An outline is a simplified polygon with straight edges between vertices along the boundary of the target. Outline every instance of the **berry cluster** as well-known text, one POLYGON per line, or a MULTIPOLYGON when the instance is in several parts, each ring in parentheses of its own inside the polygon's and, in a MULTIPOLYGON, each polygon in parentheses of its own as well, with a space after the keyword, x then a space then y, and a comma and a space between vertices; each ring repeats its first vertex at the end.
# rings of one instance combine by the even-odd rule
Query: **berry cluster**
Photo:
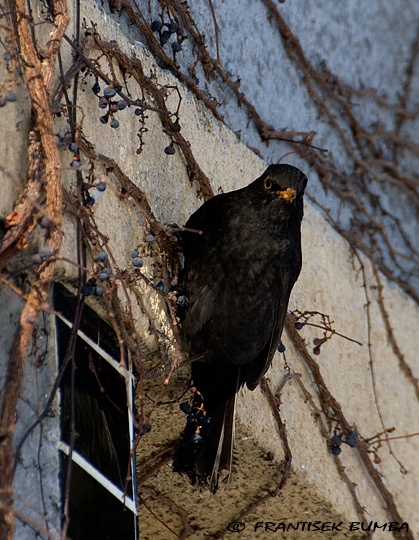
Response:
MULTIPOLYGON (((321 338, 317 337, 313 339, 313 347, 312 351, 314 355, 319 355, 321 351, 321 345, 327 341, 330 337, 325 335, 325 337, 321 338)), ((295 328, 299 331, 300 330, 307 324, 312 327, 312 324, 306 322, 298 321, 294 323, 295 328)))
POLYGON ((192 395, 189 401, 180 404, 180 408, 187 416, 187 424, 185 430, 190 433, 189 442, 197 446, 201 445, 210 425, 211 419, 207 414, 204 404, 204 399, 201 393, 196 388, 192 388, 192 395))
POLYGON ((159 34, 159 40, 161 45, 164 46, 168 43, 172 36, 176 36, 175 40, 171 41, 171 48, 173 52, 175 59, 176 54, 182 50, 182 43, 186 38, 185 34, 185 30, 174 21, 166 23, 159 20, 154 20, 151 24, 151 29, 155 32, 159 34))
POLYGON ((81 167, 82 167, 83 164, 80 158, 80 153, 78 145, 74 142, 71 142, 68 147, 69 151, 73 153, 73 157, 71 162, 70 163, 70 167, 77 169, 81 167))
MULTIPOLYGON (((171 123, 170 128, 173 133, 177 133, 181 131, 181 127, 179 123, 177 117, 177 113, 176 116, 176 120, 171 123)), ((168 155, 174 155, 175 153, 175 149, 173 145, 173 139, 172 141, 164 150, 164 152, 168 155)))
POLYGON ((341 453, 341 445, 344 443, 353 448, 356 446, 356 442, 359 436, 356 431, 351 431, 347 436, 346 434, 345 440, 342 439, 342 435, 336 435, 332 436, 331 441, 331 450, 333 454, 337 456, 341 453))
POLYGON ((92 184, 88 182, 83 182, 81 186, 82 191, 84 195, 84 202, 85 206, 93 206, 98 198, 100 198, 100 194, 106 190, 107 186, 103 180, 99 180, 96 184, 92 184), (92 194, 90 194, 90 189, 93 189, 92 194))
MULTIPOLYGON (((137 248, 132 251, 131 256, 131 261, 133 265, 134 266, 138 268, 144 267, 143 266, 143 258, 144 254, 140 252, 137 248)), ((143 245, 143 250, 141 251, 146 251, 146 246, 149 246, 154 243, 155 239, 154 235, 150 233, 147 233, 144 238, 142 245, 143 245)))
MULTIPOLYGON (((103 250, 97 252, 96 258, 98 279, 104 284, 108 281, 112 273, 111 269, 107 266, 108 258, 108 254, 103 250)), ((105 290, 104 286, 97 283, 97 277, 91 277, 82 288, 81 293, 84 296, 102 296, 105 290)))
MULTIPOLYGON (((97 79, 92 88, 93 93, 99 98, 99 108, 108 110, 102 117, 101 115, 99 119, 102 124, 106 124, 109 122, 110 127, 115 129, 119 127, 120 123, 115 117, 116 113, 125 109, 128 104, 124 99, 118 100, 113 100, 118 93, 122 91, 122 86, 118 85, 114 86, 106 86, 103 91, 103 95, 99 96, 101 88, 97 79)), ((137 108, 134 113, 137 114, 137 108)))
POLYGON ((96 279, 94 278, 90 278, 86 283, 86 284, 82 286, 81 292, 82 296, 86 296, 85 297, 93 295, 96 296, 101 296, 104 292, 104 287, 101 286, 96 284, 96 279))
POLYGON ((139 256, 139 251, 136 249, 132 251, 131 258, 132 265, 138 268, 141 268, 143 265, 143 258, 139 256))
MULTIPOLYGON (((155 236, 149 232, 145 237, 142 243, 142 248, 141 252, 136 247, 131 253, 131 262, 134 267, 139 268, 143 267, 144 263, 143 257, 147 255, 147 251, 152 251, 146 248, 155 242, 155 236)), ((163 281, 160 281, 156 284, 150 283, 153 288, 158 292, 164 292, 165 286, 163 281)), ((177 284, 177 279, 175 278, 171 283, 171 291, 177 284)))
POLYGON ((327 338, 317 338, 317 337, 313 339, 313 346, 314 344, 313 350, 313 354, 318 355, 319 355, 321 351, 320 349, 321 345, 327 341, 327 338))
MULTIPOLYGON (((116 117, 117 113, 127 108, 128 104, 125 99, 113 99, 122 92, 122 86, 118 84, 105 86, 101 95, 101 87, 97 78, 91 89, 98 99, 99 108, 106 109, 106 113, 99 117, 100 122, 105 125, 109 123, 110 127, 115 129, 120 127, 120 122, 116 117)), ((140 140, 140 144, 136 152, 140 154, 144 145, 143 138, 143 134, 149 130, 145 125, 146 116, 143 107, 137 105, 134 110, 134 114, 138 117, 141 125, 138 131, 138 136, 140 140)), ((181 127, 178 120, 178 110, 170 116, 175 118, 170 125, 171 132, 176 133, 181 132, 181 127)), ((175 149, 173 141, 163 150, 167 155, 171 155, 175 154, 175 149)), ((71 166, 75 167, 82 166, 76 156, 71 166)), ((173 23, 170 23, 170 28, 167 32, 175 33, 173 23)), ((182 30, 178 27, 178 31, 182 30)), ((137 103, 131 103, 134 105, 137 103)))

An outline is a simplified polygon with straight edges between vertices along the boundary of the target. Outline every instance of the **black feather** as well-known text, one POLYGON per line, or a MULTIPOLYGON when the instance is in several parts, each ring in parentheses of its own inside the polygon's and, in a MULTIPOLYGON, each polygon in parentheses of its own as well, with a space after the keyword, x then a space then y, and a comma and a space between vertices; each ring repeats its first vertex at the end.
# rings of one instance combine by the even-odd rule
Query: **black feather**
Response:
POLYGON ((301 171, 289 165, 271 165, 262 176, 243 189, 216 196, 199 208, 186 223, 187 228, 203 231, 201 235, 190 232, 183 232, 185 264, 182 281, 187 301, 186 315, 182 325, 185 341, 191 355, 200 355, 202 359, 192 364, 192 377, 196 391, 192 399, 196 422, 187 426, 173 465, 174 470, 187 473, 193 483, 198 476, 214 493, 217 488, 220 471, 227 468, 231 480, 234 439, 235 400, 238 389, 245 384, 253 391, 270 366, 281 336, 291 290, 300 273, 302 260, 300 227, 303 214, 303 195, 307 180, 301 171))

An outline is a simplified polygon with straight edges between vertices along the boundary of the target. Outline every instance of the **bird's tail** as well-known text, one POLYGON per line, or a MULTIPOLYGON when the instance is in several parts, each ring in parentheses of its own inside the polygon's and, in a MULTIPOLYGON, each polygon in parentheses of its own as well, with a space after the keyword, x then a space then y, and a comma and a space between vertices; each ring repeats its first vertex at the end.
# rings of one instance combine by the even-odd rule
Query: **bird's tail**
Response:
POLYGON ((184 431, 181 444, 175 456, 173 467, 174 471, 187 474, 193 484, 197 481, 207 486, 212 493, 216 492, 221 471, 227 469, 227 475, 223 481, 230 484, 232 480, 235 424, 236 393, 232 397, 218 405, 214 411, 206 411, 203 406, 203 401, 197 408, 196 397, 189 413, 188 409, 187 425, 184 431))
POLYGON ((196 462, 196 468, 198 476, 206 481, 209 489, 212 493, 216 492, 221 471, 227 469, 227 474, 224 480, 229 485, 232 481, 234 441, 235 433, 235 419, 236 393, 232 398, 221 404, 214 413, 210 425, 207 436, 196 462))

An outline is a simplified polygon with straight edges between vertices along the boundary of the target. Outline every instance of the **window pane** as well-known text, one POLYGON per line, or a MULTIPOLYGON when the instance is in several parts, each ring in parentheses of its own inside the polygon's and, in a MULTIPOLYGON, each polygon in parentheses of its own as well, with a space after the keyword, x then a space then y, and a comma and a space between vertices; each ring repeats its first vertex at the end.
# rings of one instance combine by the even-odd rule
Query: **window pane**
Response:
MULTIPOLYGON (((95 539, 106 540, 135 540, 135 526, 133 513, 127 509, 111 494, 76 464, 72 463, 70 494, 70 523, 67 535, 73 540, 91 540, 95 539)), ((63 475, 65 476, 68 458, 63 454, 63 475)))
MULTIPOLYGON (((76 435, 73 448, 95 467, 114 484, 127 493, 128 497, 132 498, 132 483, 125 484, 126 475, 131 473, 128 467, 130 460, 130 440, 126 382, 123 376, 107 362, 80 337, 76 337, 74 386, 72 390, 72 365, 68 363, 61 381, 61 440, 70 445, 72 428, 71 419, 72 409, 74 413, 74 427, 76 435)), ((74 463, 72 463, 70 490, 70 522, 69 535, 72 540, 79 540, 95 538, 135 538, 134 515, 93 478, 74 463)), ((102 320, 88 306, 84 306, 82 322, 80 329, 117 361, 119 357, 119 350, 114 330, 102 320)), ((75 306, 75 297, 62 286, 55 286, 54 299, 55 308, 69 321, 73 322, 75 306)), ((57 317, 57 346, 59 364, 60 368, 65 358, 72 331, 64 322, 57 317)), ((64 498, 67 462, 67 458, 63 456, 62 484, 64 498)))

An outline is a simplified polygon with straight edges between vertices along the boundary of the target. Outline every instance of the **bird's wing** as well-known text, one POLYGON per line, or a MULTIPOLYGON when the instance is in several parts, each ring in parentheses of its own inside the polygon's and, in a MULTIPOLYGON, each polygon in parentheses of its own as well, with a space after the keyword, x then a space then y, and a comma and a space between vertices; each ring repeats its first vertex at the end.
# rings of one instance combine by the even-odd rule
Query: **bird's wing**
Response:
POLYGON ((278 291, 271 331, 268 340, 263 348, 254 360, 250 363, 246 376, 246 385, 250 390, 254 390, 259 385, 260 381, 271 365, 272 359, 277 349, 282 332, 288 307, 288 302, 292 287, 295 281, 294 274, 287 269, 282 271, 279 276, 278 291))
POLYGON ((186 228, 202 231, 202 234, 187 231, 182 234, 183 248, 185 259, 185 269, 181 276, 181 281, 189 303, 183 327, 187 337, 196 336, 202 331, 201 340, 205 341, 209 337, 204 335, 206 323, 210 320, 213 306, 217 299, 216 293, 222 286, 224 279, 224 272, 220 267, 217 255, 217 250, 223 241, 222 231, 226 228, 230 198, 226 194, 217 196, 210 200, 193 214, 186 224, 186 228))

